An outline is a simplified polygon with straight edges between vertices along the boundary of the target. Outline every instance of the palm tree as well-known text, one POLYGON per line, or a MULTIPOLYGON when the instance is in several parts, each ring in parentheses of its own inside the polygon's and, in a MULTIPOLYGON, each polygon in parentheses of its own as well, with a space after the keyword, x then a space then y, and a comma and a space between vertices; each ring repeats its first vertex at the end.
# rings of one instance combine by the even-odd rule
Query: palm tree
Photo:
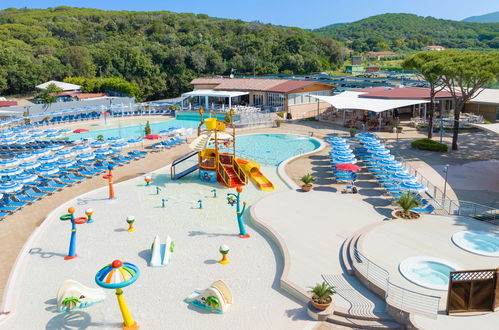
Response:
POLYGON ((98 135, 97 137, 97 141, 104 141, 104 136, 102 135, 98 135))
POLYGON ((220 304, 219 299, 214 296, 210 296, 208 297, 207 297, 205 302, 207 306, 211 307, 213 312, 214 311, 220 306, 220 304))
POLYGON ((73 309, 77 306, 79 302, 79 298, 78 298, 75 296, 68 296, 62 301, 62 305, 66 307, 67 309, 67 311, 71 311, 73 309))
POLYGON ((403 193, 401 197, 395 202, 395 205, 399 206, 402 210, 403 215, 408 215, 410 210, 419 206, 421 204, 416 196, 416 195, 409 191, 403 193))

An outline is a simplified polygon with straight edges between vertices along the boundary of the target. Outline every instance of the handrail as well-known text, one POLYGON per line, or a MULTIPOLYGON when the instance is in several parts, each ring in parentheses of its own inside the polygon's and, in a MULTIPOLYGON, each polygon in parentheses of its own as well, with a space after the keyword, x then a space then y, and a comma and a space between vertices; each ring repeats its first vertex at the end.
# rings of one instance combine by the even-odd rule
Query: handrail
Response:
POLYGON ((224 167, 220 161, 217 161, 217 171, 220 176, 222 180, 225 184, 226 186, 230 186, 230 178, 227 173, 224 167))
POLYGON ((248 181, 247 177, 244 173, 240 166, 237 162, 234 156, 232 159, 232 165, 237 176, 240 181, 241 182, 242 182, 246 185, 248 181))
POLYGON ((404 288, 391 282, 389 272, 372 261, 354 247, 354 256, 352 262, 354 269, 364 276, 369 282, 375 285, 384 291, 385 301, 389 305, 410 313, 415 313, 431 317, 436 319, 439 309, 440 301, 441 297, 424 294, 404 288))

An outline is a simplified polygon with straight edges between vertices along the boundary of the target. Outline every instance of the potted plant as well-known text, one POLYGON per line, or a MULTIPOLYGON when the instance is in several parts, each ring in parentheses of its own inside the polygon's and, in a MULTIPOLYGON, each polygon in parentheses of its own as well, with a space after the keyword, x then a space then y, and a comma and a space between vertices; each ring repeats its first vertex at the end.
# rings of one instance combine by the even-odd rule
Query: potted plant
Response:
POLYGON ((327 309, 331 305, 332 301, 332 297, 330 297, 336 293, 333 286, 328 285, 325 281, 321 284, 317 284, 313 287, 311 287, 310 293, 312 293, 311 300, 312 305, 317 309, 322 311, 327 309))
POLYGON ((401 126, 396 126, 397 133, 401 133, 403 129, 401 126))
POLYGON ((276 127, 280 127, 281 125, 282 120, 278 119, 275 120, 276 127))
POLYGON ((314 183, 316 179, 310 173, 303 175, 300 179, 300 180, 303 184, 301 187, 303 191, 307 192, 311 190, 312 186, 312 183, 314 183))
POLYGON ((97 135, 97 141, 104 141, 104 136, 102 135, 97 135))
POLYGON ((410 210, 417 207, 421 204, 416 195, 409 191, 408 192, 403 193, 401 197, 395 202, 395 205, 399 206, 401 210, 396 210, 392 212, 392 216, 396 218, 411 220, 419 219, 422 216, 417 212, 410 210))
POLYGON ((353 127, 352 126, 349 130, 350 134, 350 137, 355 137, 356 131, 357 130, 353 127))

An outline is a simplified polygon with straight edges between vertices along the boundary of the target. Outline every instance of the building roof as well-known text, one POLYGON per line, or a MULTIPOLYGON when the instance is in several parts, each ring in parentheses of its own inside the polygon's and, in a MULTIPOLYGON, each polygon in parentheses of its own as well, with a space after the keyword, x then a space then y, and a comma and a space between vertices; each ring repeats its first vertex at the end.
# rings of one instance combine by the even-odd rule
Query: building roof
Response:
POLYGON ((76 98, 80 99, 97 98, 105 97, 109 96, 105 93, 78 93, 74 95, 76 98))
MULTIPOLYGON (((287 93, 308 86, 316 84, 317 84, 317 82, 311 81, 309 81, 289 80, 289 81, 284 82, 268 89, 266 90, 269 92, 274 92, 287 93)), ((323 84, 326 85, 328 84, 323 84)))
POLYGON ((0 107, 18 106, 18 102, 16 101, 0 101, 0 107))
POLYGON ((79 85, 73 84, 57 81, 52 80, 36 86, 37 89, 46 89, 49 85, 54 84, 58 87, 62 89, 63 91, 80 90, 81 86, 79 85))
POLYGON ((185 93, 182 94, 182 97, 204 96, 215 97, 235 97, 249 94, 248 92, 234 91, 224 91, 209 89, 198 89, 193 91, 185 93))
MULTIPOLYGON (((401 87, 397 88, 387 87, 375 87, 371 88, 355 89, 351 91, 360 92, 364 93, 359 97, 370 98, 398 99, 430 99, 430 89, 423 87, 401 87)), ((452 97, 451 93, 445 91, 441 91, 436 94, 436 98, 450 98, 452 97)))
POLYGON ((391 55, 395 55, 395 53, 390 51, 371 51, 367 53, 368 55, 379 56, 391 55))
POLYGON ((477 96, 471 100, 470 99, 470 103, 477 103, 484 104, 499 105, 499 89, 483 89, 483 91, 477 96))
POLYGON ((260 79, 256 78, 196 78, 191 81, 191 84, 196 85, 214 85, 212 90, 219 90, 228 91, 232 90, 243 91, 257 91, 276 92, 285 93, 311 85, 319 83, 319 84, 328 85, 324 83, 312 81, 278 79, 268 79, 264 78, 260 79))
POLYGON ((419 104, 427 103, 430 102, 426 100, 404 99, 390 99, 368 98, 359 97, 364 93, 352 91, 347 91, 337 95, 331 96, 320 96, 310 95, 310 96, 330 104, 337 109, 365 110, 375 112, 377 113, 398 108, 419 104))
POLYGON ((425 49, 445 49, 445 47, 444 46, 436 45, 431 45, 423 47, 425 49))

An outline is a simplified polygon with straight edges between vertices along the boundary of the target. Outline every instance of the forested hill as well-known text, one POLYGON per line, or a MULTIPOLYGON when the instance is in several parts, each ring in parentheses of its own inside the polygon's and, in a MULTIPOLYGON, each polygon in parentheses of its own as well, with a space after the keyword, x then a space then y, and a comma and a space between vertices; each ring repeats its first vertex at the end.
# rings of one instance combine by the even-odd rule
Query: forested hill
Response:
POLYGON ((382 14, 351 23, 338 25, 331 25, 314 30, 317 33, 335 38, 340 41, 351 42, 350 47, 356 51, 377 51, 386 50, 417 49, 429 45, 440 45, 450 48, 469 48, 473 47, 486 48, 499 48, 499 23, 472 23, 438 19, 431 17, 423 17, 411 14, 382 14))
POLYGON ((494 23, 499 23, 499 11, 491 13, 490 13, 478 16, 474 16, 468 17, 462 20, 464 22, 469 22, 490 23, 490 22, 494 23))
POLYGON ((337 67, 340 63, 340 46, 331 39, 301 29, 280 27, 264 24, 212 18, 205 15, 179 14, 168 12, 145 12, 107 11, 79 8, 60 7, 42 10, 10 9, 0 11, 0 95, 18 93, 33 90, 35 85, 51 79, 60 80, 69 76, 85 76, 122 77, 140 86, 143 100, 176 96, 190 88, 190 80, 197 76, 211 74, 229 74, 233 68, 237 74, 284 73, 305 73, 322 71, 337 67))

